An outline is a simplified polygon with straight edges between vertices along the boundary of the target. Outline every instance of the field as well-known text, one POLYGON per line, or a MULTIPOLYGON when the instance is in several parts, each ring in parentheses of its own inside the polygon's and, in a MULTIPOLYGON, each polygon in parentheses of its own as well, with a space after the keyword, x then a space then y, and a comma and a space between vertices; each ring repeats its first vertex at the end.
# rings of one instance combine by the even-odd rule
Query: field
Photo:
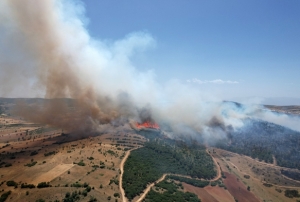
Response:
POLYGON ((272 163, 216 148, 205 147, 199 143, 188 145, 181 141, 168 139, 155 130, 145 131, 135 131, 128 125, 117 127, 109 132, 96 134, 92 136, 87 135, 79 137, 64 130, 25 121, 20 117, 1 115, 0 120, 0 196, 7 197, 6 201, 47 201, 130 201, 125 196, 130 192, 135 194, 128 198, 135 202, 148 201, 158 201, 165 197, 176 200, 211 202, 258 201, 295 201, 300 198, 292 198, 285 196, 287 190, 295 190, 300 191, 299 170, 277 166, 276 156, 272 156, 272 163), (139 176, 138 180, 131 180, 135 174, 139 176), (133 188, 136 184, 140 184, 141 188, 133 188), (204 179, 203 183, 198 183, 204 179))
POLYGON ((186 183, 183 183, 184 190, 187 191, 197 194, 199 198, 200 198, 202 202, 220 202, 218 201, 227 202, 234 202, 234 199, 232 195, 227 190, 223 189, 225 188, 208 186, 204 188, 202 188, 196 187, 186 183))
POLYGON ((296 201, 296 198, 289 198, 285 196, 285 190, 296 190, 300 191, 300 182, 288 178, 280 174, 280 170, 288 168, 283 168, 272 164, 268 164, 246 156, 237 154, 223 150, 215 148, 210 148, 209 150, 220 166, 225 177, 224 182, 227 187, 229 191, 234 197, 240 201, 247 201, 241 197, 250 192, 247 189, 260 201, 296 201))
POLYGON ((89 190, 86 196, 80 194, 80 201, 87 201, 94 197, 101 201, 107 201, 109 198, 121 201, 119 187, 120 163, 128 149, 139 147, 146 139, 136 134, 121 132, 117 131, 112 134, 104 134, 94 137, 76 140, 71 134, 62 133, 61 130, 48 128, 47 126, 35 126, 17 117, 5 117, 0 117, 0 123, 6 123, 1 127, 0 146, 1 158, 0 195, 10 190, 12 190, 7 201, 35 201, 39 199, 43 199, 47 201, 63 200, 67 193, 78 192, 84 193, 84 190, 89 190), (42 182, 50 183, 51 187, 41 188, 21 188, 21 184, 32 184, 36 186, 42 182), (17 186, 7 186, 7 181, 13 181, 17 183, 17 186), (90 188, 90 190, 84 187, 85 182, 90 188))

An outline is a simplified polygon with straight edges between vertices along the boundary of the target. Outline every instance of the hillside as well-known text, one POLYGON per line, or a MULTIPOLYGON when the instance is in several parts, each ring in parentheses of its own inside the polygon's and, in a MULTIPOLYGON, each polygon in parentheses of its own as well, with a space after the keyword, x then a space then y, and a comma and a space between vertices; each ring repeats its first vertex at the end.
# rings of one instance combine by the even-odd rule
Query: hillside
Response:
POLYGON ((245 125, 237 130, 228 134, 228 141, 221 141, 216 144, 216 148, 217 147, 230 151, 241 154, 247 155, 269 163, 273 163, 273 156, 275 157, 278 165, 283 167, 294 168, 300 169, 300 132, 298 132, 282 126, 264 121, 255 119, 247 119, 243 121, 245 125))

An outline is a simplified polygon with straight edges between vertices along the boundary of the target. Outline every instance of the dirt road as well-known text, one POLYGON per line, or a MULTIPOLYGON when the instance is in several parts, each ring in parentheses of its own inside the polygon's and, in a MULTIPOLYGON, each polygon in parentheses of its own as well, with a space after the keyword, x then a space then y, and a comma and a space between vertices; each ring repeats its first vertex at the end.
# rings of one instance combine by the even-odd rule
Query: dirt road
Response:
POLYGON ((221 171, 220 167, 215 159, 208 150, 207 148, 206 151, 209 155, 210 155, 214 162, 217 169, 217 176, 211 180, 209 181, 217 181, 220 177, 221 179, 221 171))
MULTIPOLYGON (((121 173, 119 179, 119 188, 121 193, 122 199, 123 202, 127 202, 127 198, 125 197, 125 193, 123 188, 122 185, 122 181, 124 170, 124 164, 130 154, 130 152, 136 149, 138 148, 135 148, 135 149, 129 150, 126 154, 124 158, 122 160, 120 165, 120 169, 121 173)), ((147 186, 147 187, 143 192, 143 193, 140 197, 136 202, 141 202, 146 196, 151 189, 155 184, 160 182, 165 179, 166 176, 171 174, 168 173, 164 173, 161 178, 147 186)), ((207 152, 212 158, 216 166, 217 170, 217 176, 211 180, 209 181, 214 181, 218 180, 221 176, 221 171, 220 167, 217 162, 211 154, 206 150, 207 152)), ((190 176, 176 175, 178 176, 191 178, 190 176)), ((173 174, 171 175, 175 175, 177 174, 173 174)))
POLYGON ((126 154, 122 160, 120 165, 120 169, 121 173, 119 179, 119 187, 121 194, 122 200, 123 202, 127 202, 127 198, 125 197, 125 193, 123 188, 122 185, 122 181, 124 170, 124 163, 125 163, 127 159, 130 154, 130 152, 136 149, 137 149, 139 148, 135 148, 133 149, 132 149, 126 152, 126 154))
POLYGON ((141 202, 146 196, 153 186, 158 183, 165 179, 165 178, 167 174, 163 174, 163 176, 159 179, 156 181, 152 183, 144 190, 142 195, 141 196, 136 202, 141 202))
MULTIPOLYGON (((156 181, 152 183, 144 190, 142 195, 141 196, 136 202, 141 202, 146 196, 153 186, 158 183, 165 179, 166 176, 169 175, 173 175, 183 177, 189 178, 193 179, 189 176, 188 176, 176 174, 165 173, 161 178, 156 181)), ((217 176, 211 180, 210 179, 211 183, 213 181, 217 181, 221 176, 221 171, 220 167, 217 163, 217 162, 213 157, 208 151, 207 149, 206 151, 212 158, 217 168, 217 176)))

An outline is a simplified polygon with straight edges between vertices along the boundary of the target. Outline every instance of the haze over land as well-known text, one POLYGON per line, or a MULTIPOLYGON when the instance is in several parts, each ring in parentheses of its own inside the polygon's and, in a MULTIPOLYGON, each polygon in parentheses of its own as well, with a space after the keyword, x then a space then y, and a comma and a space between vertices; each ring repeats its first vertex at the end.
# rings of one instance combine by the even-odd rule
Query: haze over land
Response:
POLYGON ((148 3, 136 0, 114 4, 110 1, 78 0, 0 0, 0 197, 0 201, 100 201, 164 202, 235 201, 292 201, 300 196, 300 106, 296 106, 299 100, 300 50, 299 1, 291 1, 287 3, 254 1, 246 2, 197 1, 190 3, 166 0, 148 3), (274 106, 280 103, 294 106, 274 106))
POLYGON ((131 59, 137 52, 143 51, 155 45, 157 41, 147 32, 135 32, 128 35, 123 39, 112 41, 101 40, 92 38, 86 28, 85 10, 83 3, 76 1, 16 1, 1 1, 1 56, 1 96, 41 96, 47 98, 70 98, 75 99, 76 111, 69 111, 65 103, 59 100, 54 101, 40 107, 25 107, 20 105, 17 109, 18 114, 33 121, 75 131, 93 132, 100 130, 99 124, 118 124, 127 122, 131 119, 142 122, 141 112, 146 109, 149 117, 145 118, 168 124, 174 133, 183 133, 197 138, 197 134, 201 134, 206 138, 218 134, 215 138, 224 138, 227 130, 243 126, 242 119, 250 117, 259 118, 281 124, 289 123, 289 127, 299 130, 298 126, 293 124, 298 121, 298 117, 279 116, 270 112, 265 112, 250 104, 241 107, 228 102, 224 103, 222 99, 215 96, 213 92, 201 91, 195 86, 188 84, 196 81, 201 84, 210 83, 234 85, 239 81, 224 80, 202 81, 197 79, 191 80, 187 83, 177 79, 168 81, 162 84, 156 81, 155 74, 152 70, 142 71, 135 67, 131 59))

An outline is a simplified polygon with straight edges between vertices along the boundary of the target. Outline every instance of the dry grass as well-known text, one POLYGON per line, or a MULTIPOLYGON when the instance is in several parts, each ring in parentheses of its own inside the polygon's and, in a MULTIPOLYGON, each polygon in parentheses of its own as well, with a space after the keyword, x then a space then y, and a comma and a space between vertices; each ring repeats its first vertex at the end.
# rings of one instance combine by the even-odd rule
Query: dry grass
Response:
POLYGON ((214 149, 215 153, 213 155, 221 167, 223 172, 227 172, 235 176, 239 181, 243 183, 245 187, 249 186, 251 191, 256 196, 262 201, 296 201, 296 199, 291 199, 284 196, 284 191, 287 189, 295 189, 300 191, 300 187, 298 183, 292 180, 287 179, 280 174, 280 167, 275 166, 271 164, 266 164, 247 157, 219 149, 214 149), (263 185, 265 183, 273 184, 270 188, 263 185), (262 173, 258 173, 257 169, 253 169, 253 167, 257 168, 265 174, 263 176, 262 173), (244 175, 248 175, 251 177, 249 179, 245 178, 244 175), (281 193, 275 190, 281 190, 281 193), (263 179, 266 178, 266 181, 263 179))
MULTIPOLYGON (((118 132, 109 134, 103 134, 99 136, 72 141, 73 137, 61 135, 61 130, 55 130, 44 133, 31 135, 25 135, 26 130, 34 130, 38 127, 27 127, 23 125, 20 127, 4 127, 0 128, 0 144, 1 162, 9 163, 13 166, 0 168, 0 182, 13 180, 19 184, 18 188, 8 187, 5 182, 0 186, 0 190, 6 191, 11 190, 12 192, 8 201, 34 201, 41 198, 47 201, 62 200, 67 192, 82 191, 85 189, 72 187, 70 186, 77 182, 82 184, 87 182, 92 188, 87 197, 81 196, 82 201, 88 201, 90 196, 94 196, 100 201, 107 201, 107 197, 111 196, 111 201, 115 201, 114 193, 120 193, 118 185, 109 181, 114 178, 118 180, 119 174, 119 168, 123 153, 125 153, 124 148, 136 147, 140 144, 145 141, 145 138, 133 133, 118 132), (41 182, 50 182, 52 187, 40 189, 36 188, 32 189, 20 189, 20 183, 37 184, 41 182), (118 139, 123 139, 127 139, 125 144, 116 146, 118 139), (100 161, 105 163, 105 168, 94 168, 100 165, 100 161), (37 162, 34 166, 30 167, 24 165, 35 161, 37 162), (46 156, 44 154, 53 151, 57 154, 46 156), (85 167, 73 163, 84 162, 85 167), (32 151, 37 151, 38 154, 31 156, 32 151), (58 142, 65 142, 61 144, 54 144, 58 142), (25 139, 17 139, 20 137, 25 137, 25 139), (3 148, 6 144, 10 145, 3 148), (28 195, 25 194, 28 190, 28 195)), ((10 118, 0 118, 0 123, 6 121, 10 124, 27 124, 23 120, 10 118)))

